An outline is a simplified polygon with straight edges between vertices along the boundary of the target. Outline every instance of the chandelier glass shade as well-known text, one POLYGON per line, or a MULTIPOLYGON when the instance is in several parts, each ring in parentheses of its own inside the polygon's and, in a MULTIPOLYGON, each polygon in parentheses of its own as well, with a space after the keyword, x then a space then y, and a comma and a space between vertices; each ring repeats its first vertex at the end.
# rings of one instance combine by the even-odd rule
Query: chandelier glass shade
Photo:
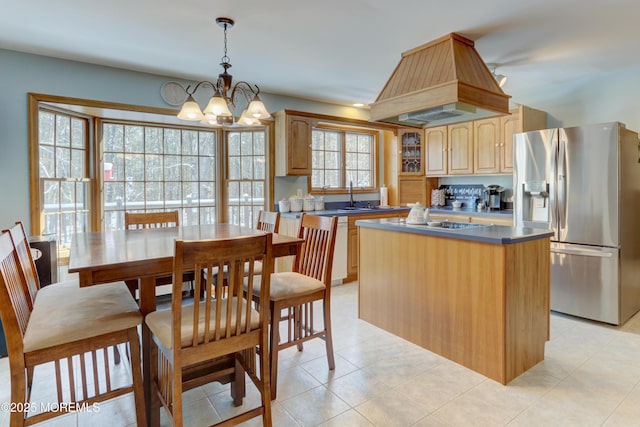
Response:
POLYGON ((187 97, 177 117, 182 120, 195 121, 214 126, 225 125, 231 125, 235 122, 232 111, 236 106, 236 98, 246 101, 246 106, 236 124, 249 126, 260 125, 260 120, 272 118, 259 96, 260 90, 258 86, 242 81, 233 84, 232 75, 228 73, 228 69, 232 66, 227 55, 227 29, 234 25, 234 21, 230 18, 218 17, 215 22, 224 29, 224 54, 220 64, 224 70, 215 82, 205 81, 200 81, 193 86, 189 85, 185 90, 187 97), (195 100, 193 96, 200 88, 205 86, 211 88, 214 92, 203 111, 195 100))

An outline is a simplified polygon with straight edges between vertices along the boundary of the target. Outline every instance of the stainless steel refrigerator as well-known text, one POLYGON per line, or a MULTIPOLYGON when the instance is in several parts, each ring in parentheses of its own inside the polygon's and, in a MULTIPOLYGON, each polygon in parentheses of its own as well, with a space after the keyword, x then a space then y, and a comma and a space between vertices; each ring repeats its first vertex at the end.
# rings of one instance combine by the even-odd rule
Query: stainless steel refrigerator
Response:
POLYGON ((539 227, 552 229, 554 233, 551 244, 551 310, 617 325, 622 324, 640 309, 640 169, 637 133, 629 130, 621 123, 613 122, 579 127, 552 129, 516 134, 514 138, 514 224, 519 227, 539 227))

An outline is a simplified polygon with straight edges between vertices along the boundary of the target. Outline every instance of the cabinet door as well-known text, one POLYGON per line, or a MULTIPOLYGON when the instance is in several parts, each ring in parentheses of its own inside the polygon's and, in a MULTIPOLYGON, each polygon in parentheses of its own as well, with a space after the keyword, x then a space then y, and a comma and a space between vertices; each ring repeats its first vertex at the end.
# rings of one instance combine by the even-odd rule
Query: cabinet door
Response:
POLYGON ((424 177, 400 177, 398 181, 398 204, 401 206, 405 206, 409 203, 414 203, 419 202, 423 204, 427 204, 426 197, 426 182, 424 177))
POLYGON ((357 279, 358 269, 358 230, 356 226, 350 224, 348 228, 348 232, 347 271, 347 277, 344 282, 352 281, 357 279))
POLYGON ((423 152, 423 136, 424 134, 422 130, 408 129, 398 130, 399 152, 399 169, 401 174, 421 175, 423 170, 422 162, 423 152))
POLYGON ((312 171, 311 152, 311 140, 312 126, 311 122, 308 118, 293 116, 287 116, 287 136, 286 140, 287 148, 287 175, 311 175, 312 171))
POLYGON ((470 217, 466 215, 462 214, 440 213, 429 213, 429 220, 436 221, 446 221, 455 222, 470 223, 470 217))
POLYGON ((499 173, 499 162, 501 150, 500 137, 501 139, 499 124, 500 126, 500 118, 491 118, 472 122, 474 125, 473 135, 474 143, 474 173, 478 174, 485 173, 499 173))
POLYGON ((426 176, 441 176, 447 174, 447 126, 441 126, 432 128, 425 129, 425 154, 426 176))
POLYGON ((501 117, 501 130, 502 134, 500 138, 500 172, 507 173, 513 173, 513 135, 522 131, 521 118, 518 110, 517 110, 509 115, 501 117))
POLYGON ((466 122, 448 126, 448 173, 451 175, 467 175, 473 173, 473 131, 472 122, 466 122))

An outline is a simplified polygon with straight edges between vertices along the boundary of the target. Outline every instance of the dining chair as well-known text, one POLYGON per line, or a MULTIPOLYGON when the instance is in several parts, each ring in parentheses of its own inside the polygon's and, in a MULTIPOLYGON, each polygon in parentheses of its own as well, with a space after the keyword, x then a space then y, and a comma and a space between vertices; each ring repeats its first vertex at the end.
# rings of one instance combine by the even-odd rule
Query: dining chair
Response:
MULTIPOLYGON (((179 211, 168 211, 166 212, 138 212, 134 213, 130 212, 125 212, 125 229, 130 230, 150 228, 158 228, 177 227, 180 225, 179 220, 179 211)), ((156 287, 168 285, 172 284, 172 275, 156 277, 156 287)), ((126 283, 135 298, 135 291, 138 286, 138 280, 127 280, 126 283)), ((193 273, 187 272, 183 278, 183 283, 189 282, 190 284, 193 280, 193 273)), ((183 290, 189 290, 191 286, 189 286, 183 290)))
MULTIPOLYGON (((256 229, 267 232, 272 233, 277 233, 279 228, 280 216, 280 212, 273 212, 260 210, 258 215, 258 219, 256 225, 256 229)), ((253 274, 257 275, 261 274, 262 270, 262 261, 257 260, 259 261, 255 261, 254 266, 253 274)), ((248 264, 245 268, 245 271, 248 275, 249 271, 248 264)))
MULTIPOLYGON (((332 339, 330 305, 331 273, 337 226, 337 217, 326 217, 314 215, 307 215, 303 213, 300 222, 298 237, 305 240, 294 260, 293 271, 272 273, 269 296, 270 306, 270 351, 271 395, 274 400, 277 394, 278 352, 295 345, 302 351, 304 342, 316 338, 321 338, 325 340, 328 364, 331 371, 335 369, 332 339), (316 330, 314 315, 314 304, 317 300, 322 302, 323 325, 321 329, 316 330), (281 321, 287 321, 287 333, 286 340, 281 341, 280 326, 281 321)), ((247 294, 252 294, 257 306, 264 305, 259 302, 267 300, 260 297, 262 289, 258 287, 247 294)))
POLYGON ((147 315, 145 321, 152 334, 152 392, 167 411, 174 425, 183 426, 183 392, 192 388, 217 379, 223 372, 211 372, 204 382, 202 375, 191 381, 181 373, 192 367, 230 357, 238 373, 244 377, 245 371, 261 393, 261 405, 224 421, 225 425, 234 425, 260 415, 264 426, 271 426, 271 405, 269 368, 267 358, 259 357, 259 375, 256 371, 256 347, 266 353, 268 346, 268 305, 255 309, 243 296, 243 285, 253 292, 257 280, 253 274, 245 275, 245 264, 252 266, 255 260, 261 259, 263 263, 260 297, 268 298, 270 275, 273 269, 272 244, 272 234, 216 240, 186 241, 177 238, 175 244, 173 278, 179 278, 187 271, 194 271, 196 293, 204 286, 204 294, 214 296, 188 304, 183 304, 180 285, 173 284, 172 306, 170 310, 158 310, 147 315), (213 286, 217 279, 214 275, 226 273, 229 291, 226 298, 221 287, 213 286))
POLYGON ((67 413, 75 408, 90 407, 94 404, 133 392, 138 425, 146 425, 146 420, 140 361, 140 348, 137 328, 143 321, 137 305, 123 282, 80 288, 73 282, 36 289, 29 286, 26 278, 36 273, 22 262, 9 231, 0 234, 0 314, 6 334, 11 382, 11 404, 18 408, 30 408, 36 411, 11 411, 9 421, 10 426, 32 425, 67 413), (122 386, 122 373, 111 375, 108 347, 127 342, 131 351, 130 373, 132 377, 131 384, 122 386), (55 401, 46 402, 31 402, 33 388, 49 389, 46 379, 54 379, 55 401), (34 384, 33 379, 35 367, 53 363, 54 374, 34 384), (104 371, 103 375, 98 375, 98 370, 104 371))

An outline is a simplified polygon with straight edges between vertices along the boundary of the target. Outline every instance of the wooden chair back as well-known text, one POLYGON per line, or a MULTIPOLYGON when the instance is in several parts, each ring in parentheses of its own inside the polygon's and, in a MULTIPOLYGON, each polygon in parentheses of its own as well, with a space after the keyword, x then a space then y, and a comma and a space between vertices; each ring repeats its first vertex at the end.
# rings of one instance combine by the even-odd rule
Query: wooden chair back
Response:
POLYGON ((7 339, 7 348, 11 360, 23 353, 22 345, 24 336, 32 310, 32 306, 28 292, 24 292, 27 288, 26 279, 21 267, 19 259, 9 232, 0 234, 0 315, 7 339))
POLYGON ((14 226, 7 230, 5 230, 10 236, 13 242, 22 270, 25 276, 27 291, 28 291, 30 307, 33 307, 37 292, 40 288, 39 278, 37 274, 37 270, 32 256, 31 255, 31 248, 22 222, 18 221, 14 226))
POLYGON ((233 343, 226 345, 215 345, 206 351, 209 358, 240 350, 247 342, 248 338, 242 336, 253 334, 256 346, 259 342, 259 334, 266 333, 268 322, 265 311, 266 305, 259 309, 259 328, 255 330, 247 319, 251 319, 252 305, 242 297, 245 285, 249 290, 249 294, 260 285, 261 297, 269 298, 270 275, 273 269, 272 246, 272 234, 267 235, 220 240, 190 241, 176 240, 174 259, 174 283, 172 300, 173 320, 173 347, 182 340, 182 315, 181 286, 176 284, 185 272, 195 271, 194 293, 199 294, 204 287, 204 294, 211 297, 205 298, 203 303, 195 304, 190 323, 193 327, 191 348, 227 340, 233 343), (262 275, 255 276, 252 271, 255 260, 262 260, 263 266, 262 275), (216 274, 223 274, 227 288, 226 293, 222 287, 212 285, 224 279, 215 277, 216 274), (251 269, 251 273, 245 276, 245 264, 251 269), (213 311, 217 317, 212 323, 210 316, 213 311))
POLYGON ((156 212, 134 213, 125 212, 125 229, 159 228, 166 227, 175 227, 179 226, 179 211, 170 211, 168 212, 156 212))
POLYGON ((258 216, 256 228, 260 230, 273 233, 277 233, 279 228, 280 214, 279 212, 273 212, 260 210, 258 216))
POLYGON ((324 283, 329 290, 331 283, 331 277, 337 227, 337 217, 329 217, 303 214, 301 220, 298 237, 304 239, 302 246, 294 261, 293 271, 312 277, 324 283))

